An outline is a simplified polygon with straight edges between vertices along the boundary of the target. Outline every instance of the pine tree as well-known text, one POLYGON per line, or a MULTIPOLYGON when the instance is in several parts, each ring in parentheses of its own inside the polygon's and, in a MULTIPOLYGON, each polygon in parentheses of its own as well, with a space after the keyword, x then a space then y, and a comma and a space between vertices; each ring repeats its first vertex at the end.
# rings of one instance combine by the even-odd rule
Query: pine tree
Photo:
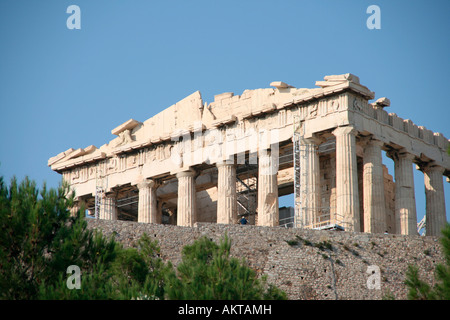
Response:
MULTIPOLYGON (((71 265, 79 266, 84 274, 89 274, 94 278, 100 278, 97 284, 91 281, 92 285, 100 285, 104 277, 104 272, 114 260, 116 255, 117 245, 113 239, 106 239, 101 234, 87 229, 87 224, 82 215, 83 209, 79 210, 75 215, 71 216, 69 209, 73 206, 74 196, 68 185, 64 183, 57 189, 47 189, 45 183, 41 191, 36 187, 36 183, 26 178, 18 185, 16 178, 11 179, 11 184, 9 188, 4 184, 3 177, 0 177, 0 244, 0 299, 37 299, 47 292, 58 283, 65 283, 67 276, 67 268, 71 265)), ((89 281, 88 277, 83 277, 84 282, 89 281)))
POLYGON ((444 264, 437 264, 435 271, 435 284, 433 287, 420 279, 418 266, 409 266, 407 271, 405 283, 409 289, 408 295, 408 299, 415 300, 450 300, 450 224, 447 223, 442 232, 442 236, 440 240, 444 257, 444 264))
POLYGON ((177 274, 174 272, 169 274, 166 285, 166 291, 169 299, 220 300, 244 300, 249 299, 253 300, 266 299, 286 299, 285 293, 281 291, 273 285, 267 285, 267 277, 258 278, 255 271, 248 267, 244 260, 240 260, 230 257, 231 242, 225 234, 219 245, 207 238, 203 237, 195 241, 192 245, 188 245, 183 248, 182 255, 182 260, 177 269, 177 274))
POLYGON ((113 275, 112 280, 121 290, 121 298, 131 299, 162 300, 165 298, 165 278, 167 273, 173 272, 173 268, 171 262, 164 263, 160 256, 160 249, 157 241, 152 241, 148 235, 144 233, 135 244, 135 247, 119 250, 118 257, 113 264, 113 275))
POLYGON ((160 249, 157 242, 152 240, 145 234, 137 241, 134 247, 125 248, 112 237, 106 238, 98 231, 88 229, 83 207, 71 216, 69 209, 73 207, 74 195, 68 184, 62 183, 58 189, 47 189, 45 184, 40 192, 36 187, 36 183, 26 178, 19 185, 14 177, 8 188, 0 176, 0 279, 0 299, 168 299, 286 299, 286 294, 275 287, 267 284, 267 277, 258 278, 255 271, 248 267, 244 260, 230 258, 231 242, 226 235, 219 245, 206 238, 202 238, 183 248, 183 259, 176 271, 170 262, 164 263, 160 256, 160 249), (79 266, 81 273, 81 284, 79 289, 69 288, 67 269, 71 265, 79 266))

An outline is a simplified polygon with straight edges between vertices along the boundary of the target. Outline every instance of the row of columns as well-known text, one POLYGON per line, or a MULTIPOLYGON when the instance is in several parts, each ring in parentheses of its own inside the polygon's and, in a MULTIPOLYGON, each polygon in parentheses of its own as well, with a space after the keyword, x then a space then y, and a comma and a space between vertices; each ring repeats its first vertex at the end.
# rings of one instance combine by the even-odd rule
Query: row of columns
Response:
MULTIPOLYGON (((258 188, 258 225, 270 226, 274 226, 278 225, 279 214, 278 213, 278 194, 277 173, 272 169, 274 165, 274 159, 270 151, 267 151, 259 157, 258 188)), ((236 165, 224 162, 217 164, 218 172, 218 178, 217 223, 226 224, 232 224, 237 223, 237 204, 236 181, 236 165)), ((186 171, 177 173, 178 183, 177 224, 183 226, 193 226, 196 220, 195 171, 186 171)))
MULTIPOLYGON (((344 228, 348 231, 382 233, 386 231, 386 218, 383 169, 382 164, 382 142, 371 138, 365 140, 363 163, 363 195, 358 194, 358 173, 356 151, 356 139, 357 131, 351 126, 337 127, 332 133, 336 138, 336 215, 340 217, 344 228), (361 230, 359 196, 363 196, 364 229, 361 230)), ((413 171, 413 155, 398 150, 387 153, 395 162, 395 210, 397 234, 417 234, 417 223, 413 171)), ((301 187, 305 190, 302 201, 305 205, 303 209, 303 225, 311 224, 318 215, 320 206, 320 178, 318 146, 321 142, 313 137, 300 139, 305 154, 301 159, 301 168, 307 173, 301 176, 301 187)), ((276 170, 274 170, 274 157, 268 149, 259 156, 258 189, 258 225, 271 226, 278 226, 278 187, 276 170)), ((442 177, 444 169, 438 166, 425 166, 421 168, 424 173, 426 202, 427 235, 439 235, 441 229, 446 223, 444 191, 442 177)), ((232 224, 237 222, 236 166, 225 162, 217 164, 218 177, 217 223, 232 224)), ((176 174, 178 181, 177 226, 193 226, 196 221, 196 204, 195 171, 187 170, 176 174)), ((156 200, 156 183, 150 179, 138 184, 139 198, 138 221, 148 223, 161 223, 156 200)), ((113 197, 106 195, 101 206, 100 218, 111 220, 118 219, 113 197)))
MULTIPOLYGON (((372 139, 366 141, 363 159, 363 186, 364 230, 360 230, 359 201, 356 150, 356 137, 357 131, 351 126, 336 128, 333 133, 336 137, 336 190, 337 214, 343 217, 345 230, 352 231, 361 231, 375 233, 386 232, 386 216, 384 190, 384 181, 381 150, 383 142, 372 139)), ((400 151, 395 151, 387 154, 394 160, 396 189, 395 194, 395 210, 397 233, 413 235, 417 233, 417 220, 415 200, 413 169, 413 155, 400 151)), ((420 167, 424 174, 426 205, 427 235, 438 236, 446 221, 445 199, 442 175, 445 169, 439 166, 428 165, 420 167)))
MULTIPOLYGON (((258 225, 273 226, 278 225, 278 194, 277 173, 273 170, 274 160, 270 150, 263 153, 259 158, 260 163, 258 177, 258 225)), ((236 164, 223 163, 217 164, 218 175, 217 223, 228 224, 233 224, 237 222, 236 164)), ((193 169, 176 173, 178 181, 177 216, 177 225, 184 226, 193 226, 197 220, 196 195, 195 181, 196 173, 193 169)), ((137 184, 139 192, 138 211, 138 222, 149 223, 161 223, 161 219, 157 205, 156 194, 157 185, 154 180, 148 179, 137 184)), ((103 197, 99 219, 117 220, 117 209, 115 205, 114 196, 110 194, 107 194, 103 197)))
MULTIPOLYGON (((363 194, 359 195, 358 184, 358 174, 356 150, 356 139, 357 131, 351 126, 337 127, 332 133, 336 139, 336 217, 347 231, 382 233, 386 231, 386 216, 384 186, 384 178, 382 160, 382 150, 383 142, 370 138, 364 140, 363 171, 363 194), (363 231, 361 229, 359 197, 363 196, 363 231)), ((413 170, 414 155, 401 151, 395 151, 387 153, 395 162, 395 201, 396 233, 401 234, 413 235, 417 234, 417 220, 415 198, 413 170)), ((302 153, 300 168, 304 174, 300 176, 302 212, 302 221, 303 226, 315 225, 319 213, 320 203, 320 176, 318 146, 320 142, 316 137, 306 138, 302 137, 300 141, 302 153)), ((427 235, 439 235, 442 228, 446 224, 445 202, 442 175, 444 171, 443 167, 427 165, 421 168, 424 174, 426 202, 427 235)))

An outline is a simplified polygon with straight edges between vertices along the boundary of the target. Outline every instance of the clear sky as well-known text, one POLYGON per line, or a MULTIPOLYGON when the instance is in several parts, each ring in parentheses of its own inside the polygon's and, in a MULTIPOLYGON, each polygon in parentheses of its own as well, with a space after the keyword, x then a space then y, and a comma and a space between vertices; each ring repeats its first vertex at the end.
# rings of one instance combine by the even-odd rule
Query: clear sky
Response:
MULTIPOLYGON (((284 81, 296 87, 314 88, 314 82, 332 74, 352 73, 360 77, 361 83, 376 93, 376 98, 388 97, 392 104, 387 110, 450 138, 449 114, 450 36, 450 1, 372 1, 230 0, 151 1, 133 0, 44 0, 40 1, 0 0, 0 173, 8 182, 14 174, 20 179, 27 175, 41 185, 45 180, 50 187, 58 186, 61 177, 47 166, 48 159, 69 148, 84 148, 92 144, 99 147, 112 139, 111 129, 131 118, 143 121, 197 90, 201 91, 204 101, 212 101, 215 94, 229 91, 239 95, 246 89, 266 88, 273 81, 284 81), (375 4, 381 8, 381 29, 369 30, 366 25, 368 6, 375 4), (81 30, 69 30, 65 22, 70 15, 66 11, 69 5, 78 5, 81 10, 81 30)), ((423 217, 425 209, 423 174, 417 170, 415 176, 418 219, 423 217)), ((448 218, 450 214, 450 185, 444 181, 448 218)), ((280 205, 293 205, 292 196, 280 200, 280 205)), ((393 175, 392 161, 384 159, 393 175)))

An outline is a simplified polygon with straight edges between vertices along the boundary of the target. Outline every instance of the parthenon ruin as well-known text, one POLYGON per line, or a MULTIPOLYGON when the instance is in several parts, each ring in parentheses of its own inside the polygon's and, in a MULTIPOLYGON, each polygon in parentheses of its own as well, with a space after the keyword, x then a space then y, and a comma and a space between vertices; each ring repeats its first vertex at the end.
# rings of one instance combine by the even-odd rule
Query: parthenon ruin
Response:
POLYGON ((213 102, 204 102, 197 91, 142 123, 132 118, 110 131, 116 138, 98 148, 92 145, 85 148, 69 149, 49 159, 48 165, 70 183, 76 194, 77 205, 84 203, 90 215, 101 219, 138 221, 144 223, 160 223, 192 226, 197 222, 209 222, 226 224, 238 224, 241 217, 246 217, 248 223, 264 226, 285 226, 299 228, 336 228, 347 231, 378 233, 386 232, 410 235, 417 234, 417 220, 413 172, 414 166, 423 172, 426 197, 426 235, 438 235, 446 220, 443 176, 450 177, 450 157, 447 151, 449 140, 440 133, 436 133, 385 110, 390 104, 389 99, 382 97, 375 100, 375 93, 361 84, 357 76, 350 74, 325 76, 323 81, 316 81, 316 89, 297 88, 280 81, 270 83, 271 88, 246 90, 240 96, 229 92, 216 95, 213 102), (294 193, 294 212, 279 208, 278 197, 294 193), (382 161, 382 151, 394 161, 394 179, 388 172, 382 161))

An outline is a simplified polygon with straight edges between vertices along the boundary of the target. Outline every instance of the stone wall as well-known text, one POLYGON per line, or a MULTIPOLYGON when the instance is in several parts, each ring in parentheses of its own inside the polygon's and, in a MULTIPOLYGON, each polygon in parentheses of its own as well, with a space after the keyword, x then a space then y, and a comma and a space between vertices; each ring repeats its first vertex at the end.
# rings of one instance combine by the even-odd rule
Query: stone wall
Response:
POLYGON ((270 283, 274 283, 288 294, 289 299, 381 299, 391 292, 397 299, 406 299, 407 290, 404 284, 406 270, 409 264, 414 264, 420 267, 422 278, 430 282, 434 279, 435 264, 443 261, 440 244, 437 238, 431 237, 375 234, 335 231, 304 230, 278 227, 263 227, 248 225, 226 225, 203 223, 198 223, 193 227, 188 227, 120 221, 112 221, 88 219, 88 227, 100 229, 106 235, 116 234, 116 239, 128 247, 145 232, 160 243, 162 259, 171 261, 176 265, 181 260, 181 248, 204 235, 217 242, 227 232, 232 242, 232 255, 239 258, 244 257, 252 268, 260 274, 267 274, 270 283), (380 289, 368 289, 367 282, 371 275, 367 272, 370 266, 377 266, 380 271, 380 289))

